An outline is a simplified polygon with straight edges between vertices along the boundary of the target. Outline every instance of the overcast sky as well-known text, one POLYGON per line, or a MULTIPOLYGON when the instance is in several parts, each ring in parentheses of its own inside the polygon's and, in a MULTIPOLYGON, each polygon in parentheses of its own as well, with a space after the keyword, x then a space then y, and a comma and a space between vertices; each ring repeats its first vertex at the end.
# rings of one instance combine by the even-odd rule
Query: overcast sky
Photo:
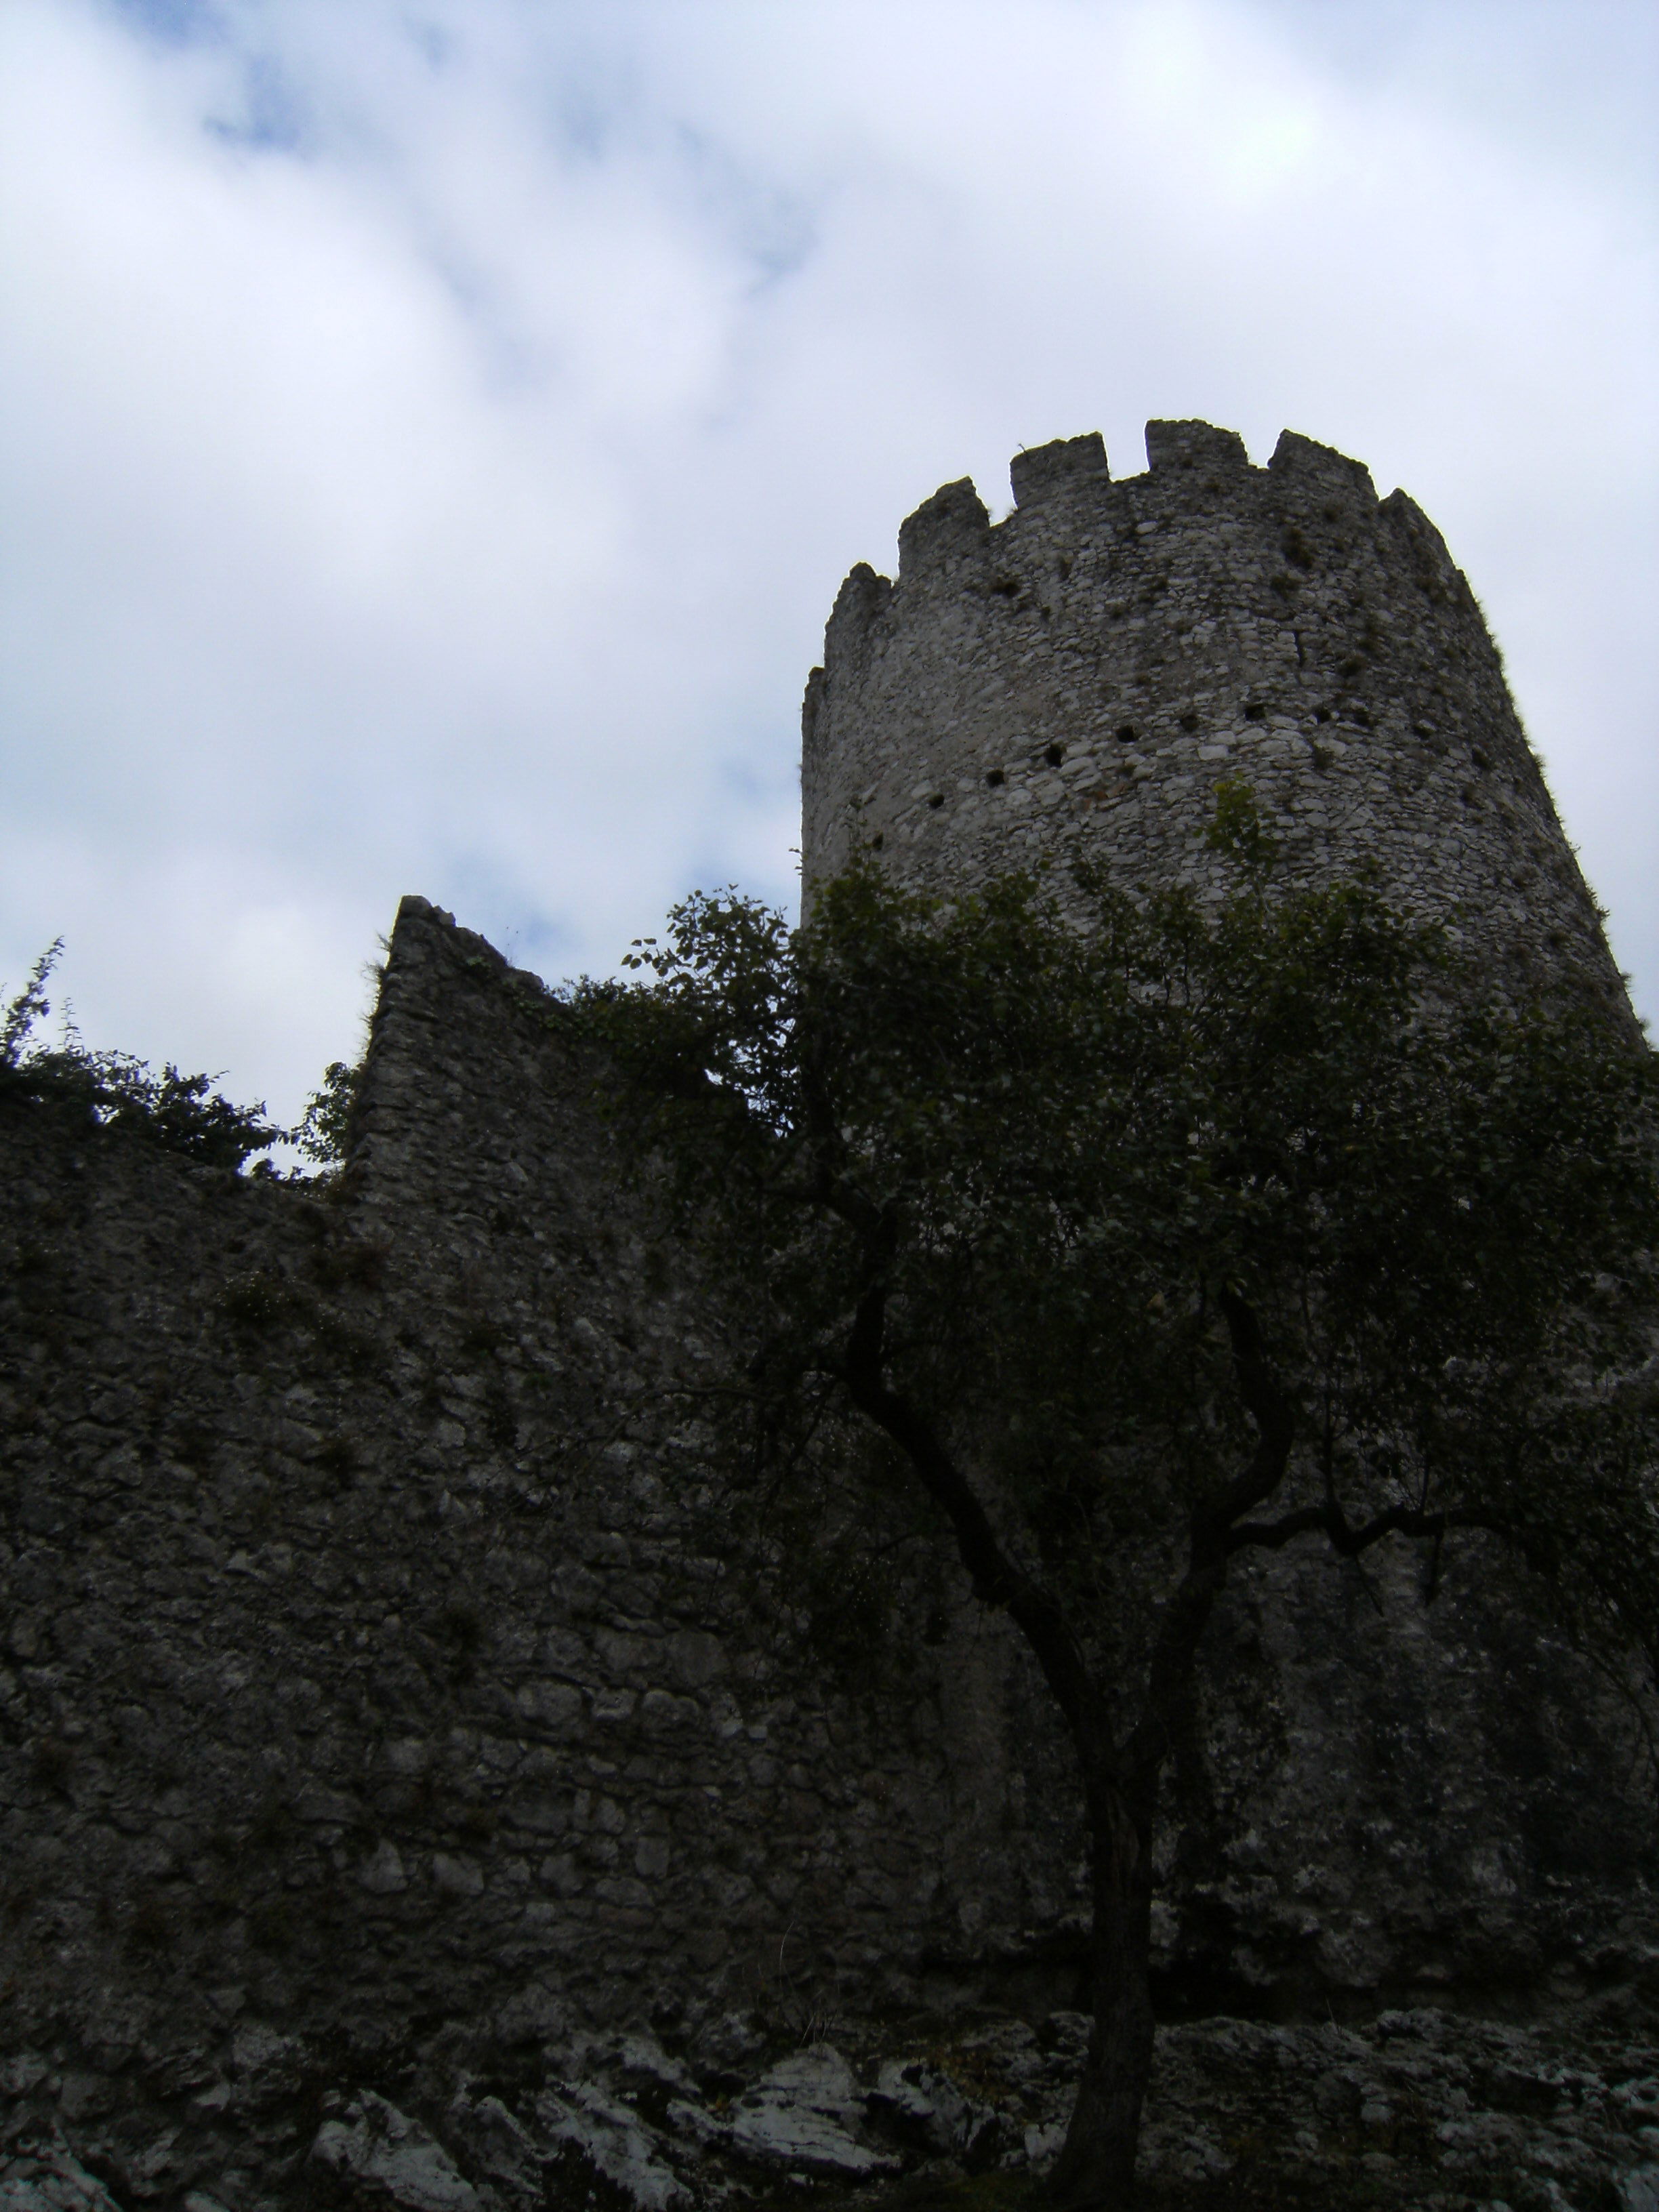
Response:
POLYGON ((1402 483, 1442 527, 1498 632, 1522 710, 1645 1012, 1659 1016, 1659 675, 1654 150, 1659 8, 1623 0, 7 0, 0 13, 0 981, 64 935, 64 981, 87 1039, 226 1073, 226 1088, 293 1114, 328 1059, 356 1052, 368 962, 403 891, 422 891, 544 975, 605 969, 687 888, 729 882, 793 900, 799 697, 840 577, 860 558, 890 571, 898 521, 941 482, 969 472, 1000 512, 1015 447, 1099 427, 1120 475, 1140 469, 1147 416, 1197 415, 1242 431, 1259 461, 1286 424, 1365 459, 1382 489, 1402 483))

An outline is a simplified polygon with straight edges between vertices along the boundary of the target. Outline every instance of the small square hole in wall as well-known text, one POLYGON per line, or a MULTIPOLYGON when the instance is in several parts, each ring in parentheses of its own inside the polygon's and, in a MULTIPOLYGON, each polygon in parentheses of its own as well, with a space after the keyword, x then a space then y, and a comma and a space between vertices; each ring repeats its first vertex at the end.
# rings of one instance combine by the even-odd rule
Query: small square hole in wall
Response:
POLYGON ((1260 722, 1265 719, 1267 711, 1265 705, 1258 702, 1252 702, 1246 704, 1243 709, 1244 718, 1250 722, 1260 722))
POLYGON ((933 793, 928 798, 927 803, 930 809, 936 810, 942 808, 944 802, 944 793, 933 793))
POLYGON ((1200 726, 1200 718, 1196 712, 1189 711, 1182 714, 1179 719, 1180 727, 1184 731, 1189 732, 1196 732, 1200 726))
POLYGON ((1043 755, 1044 761, 1051 767, 1058 768, 1065 759, 1065 747, 1061 744, 1055 743, 1046 746, 1043 755))
POLYGON ((1139 733, 1137 728, 1132 724, 1126 723, 1119 728, 1116 733, 1119 741, 1125 744, 1136 742, 1139 733))
POLYGON ((1006 772, 999 768, 988 772, 985 780, 988 786, 994 788, 1000 787, 1006 782, 1006 772))

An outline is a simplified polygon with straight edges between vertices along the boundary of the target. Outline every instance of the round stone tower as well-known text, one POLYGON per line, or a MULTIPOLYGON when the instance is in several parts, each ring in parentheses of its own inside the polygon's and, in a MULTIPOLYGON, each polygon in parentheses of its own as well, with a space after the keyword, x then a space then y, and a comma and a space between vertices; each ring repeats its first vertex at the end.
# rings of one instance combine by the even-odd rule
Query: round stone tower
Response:
MULTIPOLYGON (((1218 781, 1242 777, 1255 793, 1292 872, 1331 876, 1370 861, 1397 902, 1445 921, 1489 974, 1519 989, 1557 980, 1635 1020, 1474 596, 1432 525, 1401 491, 1379 501, 1364 466, 1288 431, 1266 468, 1253 467, 1237 435, 1198 422, 1152 422, 1146 474, 1114 483, 1097 434, 1023 452, 1012 464, 1016 508, 995 526, 970 482, 947 484, 902 525, 897 582, 855 567, 840 592, 804 707, 804 893, 864 850, 903 882, 947 895, 997 873, 1087 853, 1127 890, 1180 883, 1219 896, 1224 865, 1204 841, 1218 781)), ((1626 1921, 1633 1895, 1659 1874, 1632 1720, 1586 1668, 1526 1614, 1527 1592, 1455 1565, 1434 1607, 1421 1602, 1420 1564, 1407 1545, 1380 1549, 1364 1569, 1297 1547, 1240 1563, 1206 1640, 1197 1734, 1170 1778, 1180 1813, 1159 1848, 1158 1963, 1175 2000, 1208 2008, 1451 1998, 1579 1989, 1595 1929, 1626 1921)))
POLYGON ((908 882, 942 892, 1083 846, 1127 888, 1178 883, 1218 890, 1219 864, 1203 840, 1218 781, 1244 778, 1274 823, 1291 870, 1337 873, 1372 860, 1395 899, 1445 919, 1495 969, 1517 981, 1568 972, 1615 1008, 1627 1003, 1591 899, 1517 717, 1480 607, 1433 526, 1401 490, 1379 501, 1364 466, 1289 431, 1259 470, 1236 434, 1191 421, 1147 425, 1148 472, 1114 483, 1098 434, 1021 452, 1011 465, 1015 510, 994 526, 970 481, 946 484, 902 526, 896 584, 860 564, 841 588, 803 708, 804 876, 806 893, 862 848, 908 882))

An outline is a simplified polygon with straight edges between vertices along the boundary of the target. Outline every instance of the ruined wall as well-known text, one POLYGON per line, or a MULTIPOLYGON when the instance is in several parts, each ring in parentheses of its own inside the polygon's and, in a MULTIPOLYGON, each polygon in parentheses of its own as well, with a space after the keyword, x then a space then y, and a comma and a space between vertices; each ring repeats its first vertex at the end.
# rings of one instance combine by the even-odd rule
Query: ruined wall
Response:
MULTIPOLYGON (((970 1600, 947 1543, 911 1542, 883 1611, 835 1634, 848 1598, 829 1523, 773 1516, 723 1462, 687 1396, 720 1352, 720 1299, 690 1277, 651 1195, 619 1181, 590 1066, 568 1053, 540 986, 418 900, 395 928, 349 1174, 325 1193, 206 1170, 138 1137, 14 1109, 0 1137, 0 2049, 68 2049, 76 2078, 206 2106, 201 2125, 247 2126, 237 2085, 281 2035, 289 2081, 389 2066, 421 2040, 467 2031, 491 2051, 578 2022, 653 2018, 665 2029, 750 2005, 785 2022, 989 1995, 1040 2006, 1075 1994, 1080 1856, 1070 1758, 1019 1644, 970 1600)), ((1404 1559, 1366 1576, 1312 1559, 1272 1563, 1289 1587, 1241 1585, 1212 1636, 1204 1731, 1177 1764, 1159 1910, 1161 1985, 1177 2008, 1371 2001, 1425 1987, 1484 1997, 1628 1966, 1630 1905, 1651 1858, 1638 1759, 1582 1668, 1516 1633, 1514 1612, 1471 1592, 1424 1618, 1404 1559)))
POLYGON ((233 2109, 238 2050, 273 2034, 370 2066, 450 2023, 508 2044, 586 2020, 687 2023, 733 2004, 790 2016, 945 1993, 1073 1906, 1077 1849, 1063 1774, 1023 1802, 1026 1677, 998 1662, 994 1698, 982 1693, 986 1626, 921 1556, 908 1568, 904 1617, 875 1620, 864 1669, 825 1656, 793 1540, 722 1462, 680 1387, 706 1374, 720 1316, 665 1242, 649 1197, 619 1181, 588 1065, 567 1049, 540 985, 420 901, 405 902, 392 939, 349 1174, 327 1194, 204 1170, 143 1138, 15 1109, 0 1134, 0 2051, 65 2046, 92 2080, 143 2079, 233 2109))

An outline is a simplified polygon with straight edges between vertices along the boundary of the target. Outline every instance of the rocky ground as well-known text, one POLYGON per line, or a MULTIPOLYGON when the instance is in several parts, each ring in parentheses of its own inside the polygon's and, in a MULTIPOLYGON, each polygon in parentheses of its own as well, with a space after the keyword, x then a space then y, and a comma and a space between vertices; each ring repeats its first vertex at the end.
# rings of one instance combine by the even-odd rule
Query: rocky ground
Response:
MULTIPOLYGON (((785 2049, 742 2014, 712 2021, 678 2051, 645 2033, 522 2047, 506 2065, 471 2073, 449 2037, 380 2080, 320 2087, 314 2057, 258 2024, 242 2023, 217 2064, 201 2059, 105 2076, 52 2052, 15 2056, 0 2072, 0 2212, 279 2212, 279 2207, 380 2207, 398 2212, 520 2212, 562 2206, 605 2212, 699 2212, 702 2207, 889 2207, 929 2212, 1014 2212, 1058 2147, 1087 2030, 1083 2016, 1060 2011, 1038 2024, 992 2018, 951 2032, 836 2030, 785 2049)), ((1552 2032, 1421 2009, 1387 2012, 1363 2027, 1214 2020, 1161 2029, 1142 2162, 1146 2203, 1158 2212, 1282 2207, 1397 2207, 1418 2212, 1659 2212, 1659 2044, 1588 2036, 1570 2047, 1552 2032)))

